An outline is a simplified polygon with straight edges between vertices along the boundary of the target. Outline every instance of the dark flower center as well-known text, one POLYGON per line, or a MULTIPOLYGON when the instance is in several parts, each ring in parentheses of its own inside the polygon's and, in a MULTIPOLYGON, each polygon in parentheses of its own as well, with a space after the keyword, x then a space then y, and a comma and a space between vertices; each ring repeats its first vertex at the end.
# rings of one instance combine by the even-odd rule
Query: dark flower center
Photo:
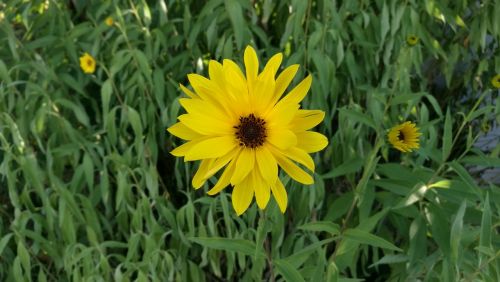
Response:
POLYGON ((405 141, 405 137, 402 131, 400 130, 399 129, 398 136, 398 140, 401 141, 405 141))
POLYGON ((87 64, 89 67, 92 66, 93 63, 92 60, 88 59, 87 62, 87 64))
POLYGON ((263 145, 266 137, 267 137, 266 133, 265 122, 263 119, 256 117, 253 113, 247 116, 238 118, 240 123, 236 126, 233 127, 236 129, 236 136, 239 142, 240 146, 244 147, 255 148, 263 145))

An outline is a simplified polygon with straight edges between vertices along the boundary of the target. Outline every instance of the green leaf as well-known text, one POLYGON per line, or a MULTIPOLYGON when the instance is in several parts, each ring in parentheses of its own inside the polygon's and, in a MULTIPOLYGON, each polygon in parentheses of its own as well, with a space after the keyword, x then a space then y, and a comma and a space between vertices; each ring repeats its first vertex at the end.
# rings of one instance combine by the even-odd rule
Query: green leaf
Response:
POLYGON ((386 240, 380 237, 359 229, 347 229, 343 234, 344 237, 352 240, 362 244, 367 244, 376 247, 402 252, 402 250, 386 240))
POLYGON ((244 35, 244 28, 246 25, 243 14, 242 9, 238 1, 229 0, 225 0, 224 2, 230 20, 233 27, 237 47, 240 49, 242 48, 244 35))
POLYGON ((327 282, 338 282, 339 280, 339 271, 335 263, 333 261, 328 265, 327 272, 326 278, 327 276, 327 282))
POLYGON ((256 247, 254 243, 250 241, 242 239, 232 239, 220 237, 191 237, 187 239, 205 247, 215 249, 228 251, 235 252, 247 255, 252 256, 256 254, 260 256, 264 256, 263 252, 261 251, 256 252, 256 247))
POLYGON ((479 188, 476 184, 474 180, 462 165, 461 165, 456 161, 452 161, 449 165, 460 177, 467 185, 467 186, 471 191, 477 195, 478 199, 482 199, 482 194, 479 188))
POLYGON ((446 113, 445 120, 443 138, 442 159, 443 162, 446 161, 451 151, 452 143, 452 120, 449 108, 448 108, 446 113))
POLYGON ((318 221, 314 222, 310 222, 302 225, 298 227, 298 229, 311 231, 320 232, 327 232, 331 234, 332 235, 336 235, 340 234, 340 229, 339 225, 332 222, 324 221, 318 221))
POLYGON ((331 171, 323 175, 322 176, 323 179, 327 179, 334 178, 356 172, 362 167, 364 160, 360 158, 353 158, 344 162, 339 166, 338 167, 334 167, 331 171))
POLYGON ((273 264, 276 268, 277 272, 281 274, 285 280, 285 281, 296 282, 305 281, 304 279, 298 270, 291 265, 290 263, 285 260, 279 259, 273 261, 273 264))
POLYGON ((290 264, 297 268, 301 266, 306 260, 310 258, 311 254, 316 251, 322 246, 329 243, 334 241, 334 238, 329 238, 331 239, 327 239, 311 244, 304 248, 296 252, 285 258, 290 264))
POLYGON ((390 28, 389 13, 389 9, 387 3, 387 1, 384 1, 383 4, 381 18, 381 35, 380 46, 383 46, 383 43, 386 36, 390 28))
POLYGON ((9 233, 4 236, 3 237, 0 241, 0 256, 3 252, 3 251, 7 245, 14 234, 13 233, 9 233))
POLYGON ((112 82, 110 78, 103 83, 101 90, 102 108, 104 119, 105 121, 108 113, 109 113, 109 109, 112 91, 112 82))
POLYGON ((127 108, 128 118, 130 123, 132 127, 137 138, 141 139, 142 137, 142 133, 143 129, 139 113, 134 109, 130 107, 127 108))
POLYGON ((409 261, 408 256, 402 254, 398 254, 396 255, 387 255, 382 258, 376 262, 370 265, 369 268, 371 268, 381 264, 392 264, 405 262, 409 261))
POLYGON ((451 258, 453 262, 457 263, 459 257, 460 247, 460 241, 462 237, 463 223, 463 218, 465 213, 466 207, 466 201, 464 200, 458 210, 455 216, 451 229, 450 240, 451 254, 451 258))
MULTIPOLYGON (((490 247, 491 245, 492 224, 492 220, 491 217, 492 217, 489 199, 489 194, 487 193, 484 201, 482 217, 481 223, 480 242, 480 246, 485 247, 490 247)), ((1 247, 0 249, 0 254, 1 252, 1 247)))
POLYGON ((356 122, 358 122, 370 127, 371 127, 376 130, 377 128, 372 118, 366 114, 351 109, 341 108, 343 109, 339 109, 339 112, 344 115, 348 118, 356 122))

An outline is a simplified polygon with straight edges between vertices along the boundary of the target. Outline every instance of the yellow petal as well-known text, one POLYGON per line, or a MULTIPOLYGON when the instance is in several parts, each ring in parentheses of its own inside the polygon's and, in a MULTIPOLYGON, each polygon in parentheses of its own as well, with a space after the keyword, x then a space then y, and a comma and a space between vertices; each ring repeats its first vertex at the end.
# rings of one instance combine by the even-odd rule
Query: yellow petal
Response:
POLYGON ((225 169, 214 187, 207 192, 208 195, 214 195, 218 193, 228 186, 230 183, 230 179, 232 176, 234 172, 235 164, 234 166, 235 162, 236 161, 232 160, 225 169))
POLYGON ((241 80, 245 80, 245 77, 242 72, 239 66, 233 61, 228 59, 224 59, 223 62, 224 73, 229 73, 230 76, 235 78, 236 79, 241 80))
POLYGON ((255 83, 252 87, 254 87, 252 91, 250 91, 251 103, 254 107, 253 108, 254 112, 259 116, 263 116, 265 110, 271 106, 270 103, 273 96, 274 89, 275 85, 275 81, 270 71, 266 73, 264 73, 258 77, 255 83))
POLYGON ((290 129, 296 132, 308 130, 319 124, 324 118, 325 116, 325 112, 318 110, 301 110, 303 109, 299 110, 298 111, 296 115, 292 121, 290 127, 290 129))
POLYGON ((228 118, 227 114, 219 108, 207 101, 200 99, 180 98, 179 102, 181 105, 188 113, 201 115, 204 116, 212 117, 221 121, 222 122, 227 122, 228 118))
POLYGON ((219 158, 218 158, 214 161, 206 172, 205 176, 203 177, 207 178, 211 177, 213 175, 233 159, 239 155, 240 148, 239 148, 231 150, 229 153, 219 158))
POLYGON ((273 78, 274 78, 279 67, 282 61, 283 56, 282 53, 278 53, 274 55, 273 55, 266 64, 262 73, 263 74, 267 72, 271 73, 273 78))
POLYGON ((209 74, 210 80, 214 82, 220 89, 224 89, 225 87, 225 79, 222 64, 214 60, 210 60, 209 63, 209 74))
POLYGON ((202 160, 199 167, 192 180, 192 185, 195 189, 199 189, 205 182, 207 178, 205 177, 204 176, 209 168, 213 162, 213 159, 204 159, 206 160, 202 160))
POLYGON ((276 201, 279 207, 281 212, 284 213, 286 209, 287 205, 287 194, 284 186, 279 178, 277 178, 275 183, 271 186, 271 190, 276 201))
POLYGON ((292 65, 288 67, 287 67, 278 77, 275 82, 274 92, 268 104, 268 107, 264 110, 264 114, 266 114, 270 111, 280 98, 292 80, 296 73, 299 67, 299 65, 292 65))
POLYGON ((234 148, 235 148, 237 144, 233 136, 221 136, 207 139, 202 141, 195 145, 189 150, 185 156, 185 160, 190 161, 204 159, 213 158, 217 158, 222 156, 226 154, 234 148))
POLYGON ((255 159, 255 151, 252 149, 248 149, 244 148, 241 152, 237 160, 236 165, 235 171, 231 179, 231 184, 235 185, 243 181, 243 180, 250 172, 250 171, 254 169, 255 159))
POLYGON ((246 80, 241 71, 238 65, 231 60, 225 59, 223 62, 223 68, 225 76, 226 85, 226 89, 236 100, 230 106, 234 108, 235 107, 241 112, 237 113, 240 116, 245 116, 249 114, 253 111, 252 105, 250 105, 250 101, 248 92, 248 88, 246 80))
POLYGON ((276 80, 276 86, 274 94, 278 100, 292 81, 297 72, 299 68, 299 64, 295 64, 288 67, 282 72, 280 74, 276 80))
POLYGON ((247 177, 244 181, 234 186, 232 194, 232 201, 233 207, 236 212, 238 216, 242 214, 247 210, 251 203, 253 198, 254 193, 252 177, 247 177))
POLYGON ((167 129, 171 134, 175 136, 184 140, 192 140, 198 138, 200 138, 202 135, 192 130, 180 122, 178 122, 167 129))
POLYGON ((297 147, 298 147, 309 153, 317 152, 325 148, 328 144, 328 139, 323 135, 319 133, 310 131, 303 131, 305 132, 300 132, 296 133, 297 139, 297 147))
POLYGON ((311 171, 314 172, 315 168, 315 165, 313 160, 309 154, 308 154, 303 150, 299 148, 295 147, 292 147, 282 153, 289 158, 303 165, 311 171))
POLYGON ((228 85, 222 64, 216 61, 212 60, 209 63, 209 72, 210 80, 214 82, 214 83, 221 91, 218 97, 222 100, 226 100, 225 106, 226 108, 226 112, 230 113, 234 117, 239 114, 242 110, 242 104, 238 103, 238 96, 235 94, 240 94, 236 91, 230 91, 231 89, 228 85))
POLYGON ((196 74, 188 74, 188 79, 191 85, 200 98, 205 100, 208 101, 214 101, 217 97, 217 93, 218 93, 220 89, 218 89, 214 83, 208 79, 200 75, 196 74))
POLYGON ((226 102, 222 95, 223 91, 212 81, 200 75, 196 74, 188 74, 188 79, 191 85, 200 98, 204 100, 209 102, 220 109, 221 111, 229 113, 228 106, 226 102))
POLYGON ((270 112, 265 118, 269 123, 270 127, 276 126, 280 128, 288 127, 288 124, 292 121, 296 114, 299 108, 299 104, 287 103, 278 103, 270 112))
POLYGON ((281 129, 273 128, 275 129, 269 131, 267 139, 268 142, 283 150, 285 150, 297 144, 297 137, 291 130, 285 129, 281 129))
POLYGON ((295 180, 301 183, 308 185, 313 184, 314 182, 313 178, 307 173, 287 158, 279 155, 275 155, 276 158, 278 163, 283 170, 291 177, 295 180))
POLYGON ((259 68, 259 63, 257 55, 255 51, 251 46, 247 46, 244 52, 244 60, 246 72, 246 74, 249 85, 253 83, 257 77, 259 68))
POLYGON ((188 96, 192 98, 199 98, 198 95, 193 92, 184 86, 185 85, 179 84, 180 87, 183 92, 188 96))
POLYGON ((227 122, 223 122, 214 118, 208 116, 204 116, 197 114, 185 114, 178 117, 179 121, 181 121, 184 125, 198 133, 204 135, 231 135, 234 133, 234 129, 231 124, 227 122))
POLYGON ((258 166, 260 173, 265 181, 270 184, 273 184, 278 176, 278 168, 276 160, 271 152, 267 148, 267 146, 263 146, 256 150, 255 156, 258 166))
POLYGON ((277 103, 286 103, 299 104, 303 99, 306 95, 308 91, 310 88, 312 81, 312 76, 310 75, 303 80, 293 89, 279 102, 277 103))
POLYGON ((259 172, 258 172, 254 170, 252 173, 253 179, 254 177, 253 186, 255 191, 255 195, 257 204, 260 209, 265 209, 269 201, 270 197, 270 188, 269 183, 266 182, 262 177, 259 172))
POLYGON ((177 147, 169 153, 177 157, 185 156, 194 146, 203 141, 207 139, 205 138, 198 138, 200 139, 196 139, 183 144, 177 147))

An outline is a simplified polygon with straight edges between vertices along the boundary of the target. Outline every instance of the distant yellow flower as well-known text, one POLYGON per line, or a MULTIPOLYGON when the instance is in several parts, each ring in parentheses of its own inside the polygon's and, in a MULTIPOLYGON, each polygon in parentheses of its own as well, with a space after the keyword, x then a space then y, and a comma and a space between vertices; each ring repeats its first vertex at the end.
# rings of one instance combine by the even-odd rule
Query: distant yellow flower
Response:
POLYGON ((244 51, 245 75, 233 60, 224 60, 222 64, 213 60, 209 62, 209 79, 196 74, 189 74, 188 78, 194 92, 181 85, 179 86, 189 98, 181 98, 179 101, 187 113, 178 117, 179 121, 168 129, 170 133, 188 142, 176 148, 171 152, 174 156, 183 157, 185 161, 202 160, 192 182, 193 188, 198 189, 212 176, 225 167, 215 186, 208 191, 209 195, 217 194, 229 185, 233 186, 232 195, 232 205, 239 216, 247 210, 255 196, 258 207, 263 210, 267 205, 272 193, 281 211, 285 212, 287 204, 287 193, 278 175, 279 167, 293 179, 306 185, 313 184, 313 177, 295 163, 301 164, 313 174, 315 167, 314 161, 309 154, 324 149, 328 143, 327 138, 321 134, 310 130, 324 119, 324 112, 317 110, 308 110, 300 109, 300 103, 306 95, 311 85, 312 79, 310 74, 285 96, 283 94, 294 77, 298 69, 298 65, 289 66, 275 78, 283 57, 281 53, 274 55, 259 74, 259 62, 255 50, 249 46, 244 51))
POLYGON ((409 35, 406 40, 409 45, 412 46, 416 45, 419 41, 419 38, 417 36, 413 35, 409 35))
POLYGON ((105 24, 111 27, 113 25, 114 21, 112 17, 110 16, 105 19, 105 24))
POLYGON ((496 74, 491 80, 491 82, 492 86, 496 88, 496 89, 500 89, 500 74, 496 74))
POLYGON ((397 149, 402 152, 410 152, 414 149, 419 149, 419 138, 418 138, 421 134, 415 124, 409 121, 407 121, 390 129, 388 135, 388 139, 391 144, 397 149))
POLYGON ((89 54, 88 53, 84 53, 80 58, 80 66, 84 73, 91 74, 95 72, 96 63, 94 58, 89 54))
POLYGON ((0 22, 2 22, 5 17, 5 16, 4 12, 0 11, 0 22))

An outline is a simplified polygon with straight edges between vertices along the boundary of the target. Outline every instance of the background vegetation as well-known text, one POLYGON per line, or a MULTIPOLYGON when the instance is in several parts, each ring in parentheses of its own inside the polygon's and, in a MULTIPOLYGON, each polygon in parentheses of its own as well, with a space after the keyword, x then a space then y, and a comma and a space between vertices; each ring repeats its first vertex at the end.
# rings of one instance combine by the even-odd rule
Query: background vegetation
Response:
POLYGON ((496 134, 478 148, 477 141, 497 131, 500 120, 499 90, 493 89, 489 80, 500 71, 500 1, 368 0, 351 1, 303 0, 117 1, 44 1, 6 0, 0 6, 0 280, 5 281, 345 281, 500 281, 500 193, 498 180, 481 176, 486 169, 498 176, 500 145, 496 134), (234 215, 227 192, 212 198, 189 186, 195 167, 167 153, 181 142, 165 132, 179 113, 179 83, 186 83, 186 74, 194 72, 206 75, 208 59, 232 58, 240 64, 245 45, 255 45, 262 61, 277 52, 285 52, 284 65, 302 64, 295 82, 312 72, 313 86, 303 106, 326 111, 325 121, 318 129, 330 138, 329 148, 315 155, 317 170, 314 186, 303 186, 284 178, 290 199, 287 212, 282 216, 274 200, 264 213, 254 205, 241 217, 234 215), (387 129, 407 119, 416 122, 423 133, 419 151, 403 155, 388 145, 385 134, 387 129), (81 72, 78 58, 86 51, 97 59, 97 70, 92 76, 81 72), (406 39, 410 34, 420 38, 415 47, 407 44, 406 39), (109 15, 115 21, 111 27, 104 23, 109 15))

